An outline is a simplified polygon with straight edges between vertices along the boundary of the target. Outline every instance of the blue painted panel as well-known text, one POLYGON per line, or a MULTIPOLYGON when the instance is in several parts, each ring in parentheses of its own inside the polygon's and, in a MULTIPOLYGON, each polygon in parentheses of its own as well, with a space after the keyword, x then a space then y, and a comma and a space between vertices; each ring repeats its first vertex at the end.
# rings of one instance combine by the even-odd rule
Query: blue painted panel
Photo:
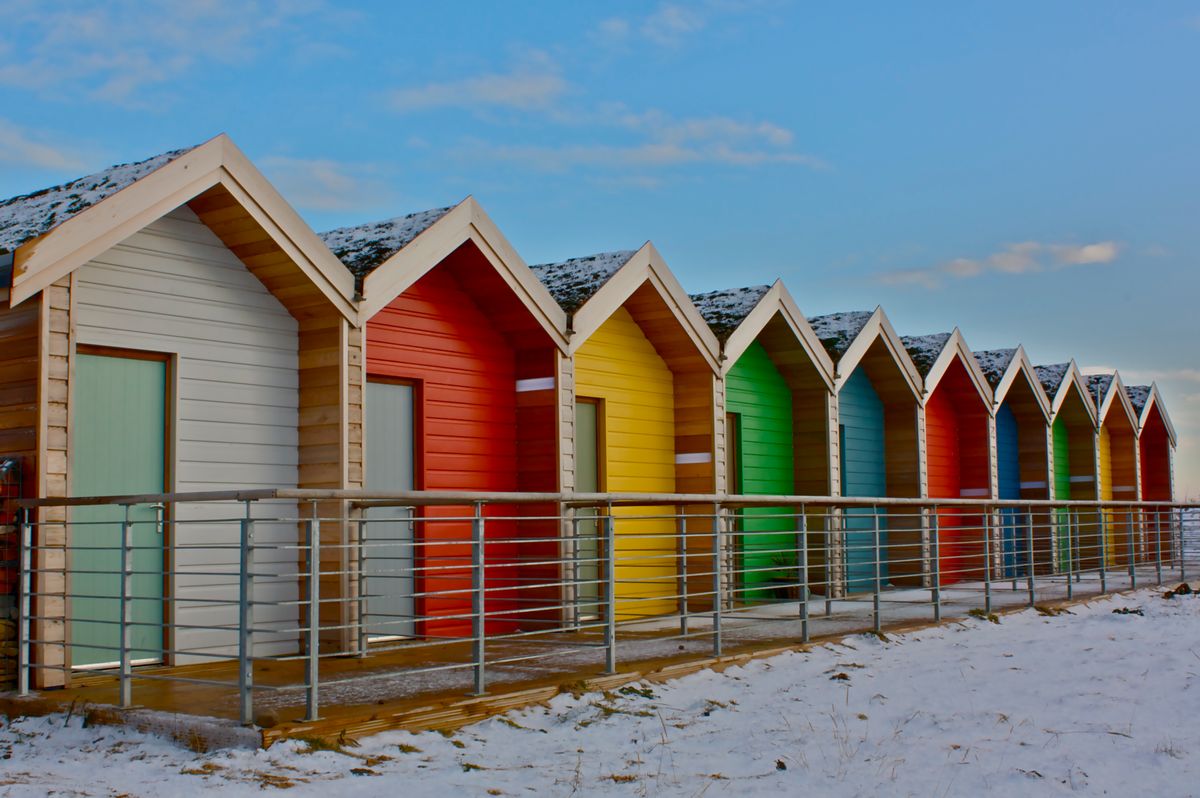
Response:
MULTIPOLYGON (((884 410, 882 402, 868 376, 861 370, 856 370, 846 381, 839 394, 839 414, 841 457, 841 486, 843 496, 886 496, 886 478, 884 436, 884 410)), ((871 509, 848 509, 845 515, 847 588, 850 592, 872 590, 874 575, 874 519, 871 509)), ((885 547, 887 540, 885 519, 880 519, 880 544, 885 547)), ((886 582, 887 570, 886 563, 881 566, 881 574, 886 582)))
MULTIPOLYGON (((999 499, 1021 499, 1020 485, 1019 444, 1018 423, 1010 405, 1006 402, 998 410, 996 418, 999 499)), ((1003 560, 1004 576, 1010 578, 1023 574, 1021 567, 1025 562, 1025 552, 1024 515, 1015 509, 1001 509, 1001 517, 1003 540, 1003 560)))

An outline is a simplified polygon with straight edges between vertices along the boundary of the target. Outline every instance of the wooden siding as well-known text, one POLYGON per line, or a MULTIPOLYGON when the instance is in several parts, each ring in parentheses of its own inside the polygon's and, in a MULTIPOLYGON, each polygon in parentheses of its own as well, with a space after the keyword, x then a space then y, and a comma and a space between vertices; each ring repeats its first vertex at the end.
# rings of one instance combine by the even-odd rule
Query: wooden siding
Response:
MULTIPOLYGON (((987 498, 990 494, 991 476, 988 410, 971 383, 961 359, 955 358, 925 403, 925 445, 928 494, 929 498, 987 498)), ((939 552, 942 585, 982 575, 983 542, 981 536, 982 516, 963 512, 954 508, 941 508, 938 513, 940 535, 939 552)))
MULTIPOLYGON (((792 395, 786 382, 761 344, 755 341, 746 350, 726 376, 726 412, 738 415, 739 438, 736 442, 738 472, 736 482, 742 494, 788 494, 794 491, 794 456, 792 395)), ((741 539, 742 599, 750 601, 788 597, 772 593, 771 582, 793 583, 798 579, 795 569, 796 525, 793 520, 779 516, 783 508, 746 508, 740 512, 740 529, 747 534, 741 539)), ((727 435, 734 436, 735 430, 727 430, 727 435)))
MULTIPOLYGON (((575 396, 602 400, 604 490, 615 492, 673 492, 676 488, 675 388, 672 371, 628 311, 621 307, 575 352, 575 396)), ((675 541, 663 535, 674 535, 674 524, 669 520, 655 521, 655 516, 668 516, 671 511, 660 508, 616 508, 616 556, 625 560, 617 565, 617 617, 624 619, 674 612, 674 600, 652 598, 675 593, 675 541), (633 520, 630 515, 645 516, 633 520)))
MULTIPOLYGON (((171 353, 175 358, 171 489, 185 491, 297 486, 298 482, 298 323, 189 208, 181 207, 77 270, 74 319, 78 344, 171 353)), ((187 573, 219 570, 228 564, 227 552, 176 549, 172 554, 174 623, 211 626, 233 622, 234 609, 187 602, 218 598, 227 590, 226 581, 187 573)), ((227 543, 236 538, 236 525, 204 525, 202 521, 230 515, 230 507, 186 505, 176 508, 172 530, 177 542, 227 543)), ((227 651, 235 639, 229 632, 180 630, 174 647, 197 652, 227 651)), ((297 622, 295 608, 262 605, 255 613, 258 629, 285 628, 297 622)), ((258 524, 255 538, 264 544, 294 542, 296 533, 292 524, 258 524)), ((297 597, 297 583, 277 582, 257 586, 258 601, 287 602, 297 597)), ((290 633, 256 635, 256 649, 262 653, 279 653, 296 648, 290 633)), ((294 565, 294 554, 262 548, 257 559, 264 568, 294 565)))
MULTIPOLYGON (((417 485, 418 489, 494 492, 525 490, 553 490, 556 486, 553 389, 517 392, 517 379, 543 379, 554 376, 553 350, 547 337, 528 325, 519 337, 505 332, 516 325, 497 320, 514 310, 500 293, 485 299, 473 296, 451 270, 439 267, 429 272, 367 322, 367 369, 369 376, 409 380, 417 387, 417 485)), ((418 531, 424 544, 416 566, 427 570, 418 578, 417 593, 467 589, 470 585, 470 570, 460 567, 469 557, 469 546, 463 542, 471 537, 471 523, 462 519, 463 508, 429 508, 418 531)), ((519 536, 539 533, 532 523, 521 527, 513 520, 492 520, 485 523, 489 589, 514 588, 521 578, 519 536)), ((458 635, 470 631, 468 619, 438 620, 469 612, 469 598, 428 597, 417 601, 421 633, 432 635, 458 635)), ((489 612, 501 613, 518 605, 517 594, 499 592, 489 599, 489 612)), ((517 621, 496 616, 488 621, 489 633, 510 631, 517 621)), ((511 511, 498 507, 491 515, 511 515, 511 511)))
POLYGON ((1142 499, 1148 501, 1172 501, 1171 448, 1166 426, 1156 406, 1152 407, 1139 436, 1140 473, 1141 481, 1142 499))
MULTIPOLYGON (((845 382, 839 394, 839 410, 841 469, 841 495, 849 497, 882 497, 888 495, 886 462, 885 413, 883 404, 869 376, 858 368, 845 382)), ((847 509, 843 520, 847 587, 852 592, 872 589, 874 575, 874 535, 875 519, 871 509, 847 509)), ((880 518, 880 546, 887 546, 886 520, 880 518)), ((887 563, 881 566, 882 578, 887 579, 887 563)))

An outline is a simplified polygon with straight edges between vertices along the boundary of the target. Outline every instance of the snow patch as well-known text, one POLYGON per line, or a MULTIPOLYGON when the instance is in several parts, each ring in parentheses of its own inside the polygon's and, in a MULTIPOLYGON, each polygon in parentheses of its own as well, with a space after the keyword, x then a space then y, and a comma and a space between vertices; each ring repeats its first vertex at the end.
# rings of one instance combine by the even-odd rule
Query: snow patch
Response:
POLYGON ((61 185, 0 201, 0 254, 14 251, 23 244, 48 232, 195 148, 190 147, 161 154, 139 162, 116 165, 104 170, 61 185))
POLYGON ((401 250, 450 211, 452 206, 413 213, 403 216, 361 225, 335 229, 318 235, 329 248, 355 276, 360 284, 376 268, 401 250))
POLYGON ((978 351, 973 353, 977 363, 992 388, 996 388, 1008 369, 1017 351, 1016 347, 1011 349, 1002 349, 978 351))
POLYGON ((810 326, 829 354, 836 360, 846 351, 873 315, 873 311, 847 311, 812 317, 808 319, 810 326))
POLYGON ((749 287, 734 288, 690 295, 693 302, 718 339, 724 342, 754 309, 770 289, 769 284, 749 287))
POLYGON ((1093 374, 1086 377, 1088 388, 1092 393, 1097 406, 1101 404, 1111 385, 1115 375, 1113 374, 1093 374))
POLYGON ((1140 418, 1149 399, 1151 388, 1150 386, 1141 385, 1137 386, 1126 386, 1126 392, 1134 408, 1140 418))
POLYGON ((562 262, 531 265, 532 270, 566 312, 572 313, 581 307, 622 267, 635 255, 638 250, 621 250, 574 258, 562 262))
POLYGON ((922 377, 927 375, 945 347, 951 336, 951 333, 939 333, 919 336, 901 336, 901 342, 912 359, 922 377))
POLYGON ((1039 381, 1045 390, 1049 398, 1053 399, 1070 368, 1070 362, 1041 366, 1035 366, 1034 369, 1039 381))

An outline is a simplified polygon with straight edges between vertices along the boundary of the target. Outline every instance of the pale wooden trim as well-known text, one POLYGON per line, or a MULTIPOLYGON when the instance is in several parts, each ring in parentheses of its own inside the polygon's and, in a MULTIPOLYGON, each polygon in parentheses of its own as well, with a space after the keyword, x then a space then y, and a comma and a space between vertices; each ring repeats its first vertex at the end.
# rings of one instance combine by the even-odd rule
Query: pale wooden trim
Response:
POLYGON ((1006 398, 1008 393, 1019 374, 1024 374, 1033 392, 1047 424, 1051 422, 1051 408, 1050 401, 1023 346, 1019 345, 1005 373, 994 391, 994 410, 998 410, 1006 398))
POLYGON ((39 237, 19 247, 15 253, 13 283, 9 303, 14 305, 42 290, 157 219, 216 185, 221 185, 232 194, 343 316, 357 324, 358 312, 353 302, 354 277, 341 264, 225 134, 221 134, 151 173, 39 237))
POLYGON ((465 242, 472 241, 484 255, 492 267, 534 317, 559 349, 565 351, 567 347, 567 317, 549 292, 474 198, 469 196, 366 276, 363 285, 363 298, 360 306, 364 321, 373 317, 465 242))
POLYGON ((914 398, 919 404, 922 400, 923 384, 919 371, 904 347, 882 308, 877 306, 871 317, 838 361, 836 368, 835 389, 839 392, 848 378, 859 364, 877 338, 882 340, 893 360, 899 368, 914 398))
POLYGON ((959 328, 955 327, 935 362, 924 378, 924 389, 926 400, 934 392, 955 358, 959 359, 964 365, 980 399, 988 409, 989 414, 994 414, 993 393, 972 351, 967 344, 959 328))
POLYGON ((1081 397, 1094 428, 1098 429, 1099 425, 1096 406, 1092 400, 1088 386, 1075 360, 1071 359, 1068 365, 1068 369, 1059 386, 1053 399, 1052 406, 1051 423, 1056 419, 1069 393, 1069 385, 1074 383, 1081 397))
POLYGON ((644 284, 649 283, 659 294, 667 307, 679 322, 699 353, 715 374, 719 371, 719 342, 675 276, 652 244, 647 241, 572 317, 569 353, 573 354, 644 284))
POLYGON ((810 324, 781 280, 777 280, 725 342, 722 348, 721 376, 726 376, 749 346, 755 341, 776 314, 780 315, 793 333, 797 341, 817 370, 828 390, 833 391, 834 363, 812 329, 810 324))
POLYGON ((1136 439, 1139 428, 1139 419, 1128 396, 1125 386, 1118 372, 1114 371, 1112 380, 1109 386, 1107 393, 1098 409, 1098 416, 1099 426, 1103 426, 1107 419, 1107 415, 1115 403, 1119 405, 1123 411, 1136 439))

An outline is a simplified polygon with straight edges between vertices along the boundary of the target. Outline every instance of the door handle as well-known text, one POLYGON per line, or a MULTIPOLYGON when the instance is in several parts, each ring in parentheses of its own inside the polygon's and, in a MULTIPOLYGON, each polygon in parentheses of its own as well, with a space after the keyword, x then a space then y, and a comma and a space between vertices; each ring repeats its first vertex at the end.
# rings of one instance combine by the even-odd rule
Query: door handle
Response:
POLYGON ((150 506, 155 510, 156 516, 155 531, 160 537, 164 534, 165 516, 165 504, 161 503, 158 503, 150 506))

